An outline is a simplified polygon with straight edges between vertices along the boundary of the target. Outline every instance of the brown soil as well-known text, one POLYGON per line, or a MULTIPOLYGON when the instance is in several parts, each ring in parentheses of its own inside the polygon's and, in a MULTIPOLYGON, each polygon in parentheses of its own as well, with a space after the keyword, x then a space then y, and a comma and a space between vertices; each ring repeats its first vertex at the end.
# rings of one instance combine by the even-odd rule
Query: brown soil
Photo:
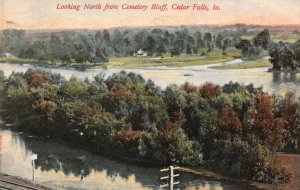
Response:
POLYGON ((291 182, 282 189, 296 190, 300 190, 300 155, 294 154, 290 154, 278 153, 277 156, 279 163, 279 165, 287 170, 291 175, 291 182))

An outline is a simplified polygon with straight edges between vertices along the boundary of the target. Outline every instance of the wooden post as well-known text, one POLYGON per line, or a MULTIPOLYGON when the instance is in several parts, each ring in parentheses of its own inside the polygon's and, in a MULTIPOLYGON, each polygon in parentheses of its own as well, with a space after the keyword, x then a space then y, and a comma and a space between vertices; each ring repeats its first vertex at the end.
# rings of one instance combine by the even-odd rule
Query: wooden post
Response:
POLYGON ((178 185, 179 183, 179 181, 175 181, 174 178, 179 176, 179 174, 174 174, 174 170, 177 169, 179 169, 179 167, 169 166, 169 168, 165 168, 160 170, 162 172, 168 172, 170 173, 166 176, 160 178, 161 181, 162 179, 162 183, 163 182, 167 180, 168 180, 168 183, 163 183, 160 185, 161 188, 167 188, 168 186, 169 190, 174 190, 174 185, 178 185))
POLYGON ((32 163, 32 180, 34 183, 35 179, 35 161, 37 158, 37 154, 32 153, 31 157, 32 163))
POLYGON ((169 189, 172 190, 173 190, 174 181, 173 176, 174 178, 174 171, 173 166, 170 166, 169 169, 169 189))
POLYGON ((36 161, 32 160, 32 180, 34 183, 35 179, 35 162, 36 161))

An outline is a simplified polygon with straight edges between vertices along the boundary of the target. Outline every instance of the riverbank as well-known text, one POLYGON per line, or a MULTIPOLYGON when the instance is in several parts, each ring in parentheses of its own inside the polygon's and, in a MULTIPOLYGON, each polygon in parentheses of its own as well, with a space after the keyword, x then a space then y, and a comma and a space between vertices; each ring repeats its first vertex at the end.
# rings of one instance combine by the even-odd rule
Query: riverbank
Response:
POLYGON ((176 56, 172 56, 169 54, 167 54, 162 57, 129 57, 115 58, 111 58, 109 63, 105 66, 109 69, 129 69, 145 67, 161 66, 172 67, 182 67, 200 65, 205 65, 218 63, 227 62, 234 60, 242 56, 240 50, 232 50, 228 51, 225 55, 220 51, 212 51, 208 53, 206 49, 202 49, 196 54, 183 54, 176 56), (201 54, 206 51, 207 53, 201 54))
POLYGON ((298 69, 293 70, 287 69, 278 70, 276 69, 271 68, 267 70, 269 71, 267 72, 279 74, 282 73, 288 73, 295 74, 300 73, 300 70, 298 69))
POLYGON ((29 189, 44 190, 50 190, 50 188, 45 187, 42 185, 35 183, 32 182, 22 178, 5 174, 4 173, 0 173, 0 188, 9 189, 26 189, 31 188, 29 189))
POLYGON ((205 65, 218 63, 227 62, 234 60, 242 56, 240 50, 232 50, 228 51, 225 55, 220 51, 216 51, 208 52, 206 48, 199 50, 200 53, 194 54, 183 54, 176 56, 171 56, 170 54, 166 54, 161 57, 134 57, 134 56, 115 58, 110 58, 110 62, 105 64, 93 63, 61 63, 56 61, 47 60, 49 61, 41 61, 30 59, 24 59, 15 57, 9 58, 0 58, 0 63, 30 64, 36 66, 48 68, 68 68, 75 69, 80 71, 84 71, 87 69, 129 69, 149 67, 157 66, 176 67, 182 67, 200 65, 205 65))
POLYGON ((295 179, 292 179, 291 183, 285 184, 271 184, 261 183, 244 179, 233 178, 229 176, 205 169, 197 167, 193 167, 185 168, 187 167, 183 167, 179 169, 179 171, 195 175, 196 176, 204 178, 208 180, 216 180, 222 182, 233 184, 235 184, 238 188, 239 189, 245 189, 270 190, 275 190, 273 189, 280 190, 287 190, 285 189, 294 190, 298 190, 296 185, 295 179))
POLYGON ((220 70, 225 70, 242 69, 248 69, 257 68, 270 67, 272 66, 268 59, 259 59, 258 60, 250 61, 245 61, 242 63, 229 65, 219 66, 215 66, 209 68, 220 70))
POLYGON ((98 68, 103 69, 107 68, 103 65, 98 64, 94 63, 71 63, 69 64, 65 63, 61 63, 54 61, 40 61, 32 59, 26 59, 14 57, 10 58, 0 58, 0 63, 5 63, 18 64, 22 65, 23 64, 27 64, 38 67, 42 67, 52 69, 62 68, 63 69, 75 69, 80 71, 84 71, 87 69, 93 69, 98 68))
MULTIPOLYGON (((181 167, 178 171, 179 173, 192 175, 197 179, 204 179, 208 181, 213 181, 220 182, 225 184, 239 189, 254 190, 267 190, 274 187, 279 187, 279 185, 273 185, 255 182, 244 179, 238 178, 234 178, 227 175, 212 171, 208 169, 200 167, 181 167)), ((168 167, 159 162, 149 161, 135 158, 131 157, 125 157, 117 154, 109 153, 101 154, 97 153, 90 148, 85 148, 79 144, 70 143, 70 142, 59 139, 51 139, 44 137, 33 136, 32 134, 25 132, 21 132, 18 134, 24 138, 36 139, 34 141, 46 142, 51 143, 58 144, 59 147, 65 147, 70 148, 77 152, 87 151, 96 155, 103 156, 112 160, 120 162, 127 165, 128 164, 147 168, 156 169, 158 172, 161 168, 168 167)), ((9 127, 2 127, 6 129, 9 129, 9 127)))

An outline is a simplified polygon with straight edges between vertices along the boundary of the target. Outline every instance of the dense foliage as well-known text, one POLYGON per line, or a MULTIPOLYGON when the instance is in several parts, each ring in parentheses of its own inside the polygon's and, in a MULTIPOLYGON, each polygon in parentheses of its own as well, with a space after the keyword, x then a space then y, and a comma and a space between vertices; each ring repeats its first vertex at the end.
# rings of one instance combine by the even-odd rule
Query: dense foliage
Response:
POLYGON ((242 51, 242 55, 247 58, 256 58, 264 54, 264 50, 268 50, 271 42, 271 39, 269 30, 266 29, 256 35, 253 39, 254 40, 242 39, 237 45, 236 43, 236 47, 242 51))
MULTIPOLYGON (((233 47, 240 41, 241 33, 237 31, 215 31, 211 29, 197 29, 182 27, 174 29, 149 28, 139 29, 117 29, 93 31, 84 31, 42 32, 32 33, 21 30, 10 29, 8 30, 3 30, 3 34, 0 33, 0 53, 7 52, 12 54, 20 58, 26 58, 46 62, 50 64, 59 63, 69 64, 80 63, 108 63, 110 57, 122 57, 131 56, 141 49, 146 52, 148 56, 163 56, 163 54, 168 53, 174 56, 182 54, 196 54, 202 48, 208 49, 208 51, 216 50, 221 51, 226 55, 226 49, 233 47)), ((199 53, 205 55, 207 50, 199 53)))
POLYGON ((281 42, 277 43, 273 43, 269 51, 270 57, 270 61, 273 66, 274 71, 275 70, 282 70, 280 69, 289 70, 299 70, 300 68, 300 40, 296 41, 298 42, 292 43, 285 43, 281 42))
POLYGON ((74 142, 79 145, 90 147, 90 149, 99 153, 111 153, 169 164, 198 165, 224 172, 231 175, 269 183, 288 181, 288 175, 284 170, 277 167, 274 152, 281 151, 300 152, 300 138, 299 103, 289 92, 286 97, 270 96, 259 88, 255 88, 251 85, 246 86, 231 82, 222 87, 211 83, 207 83, 197 86, 186 82, 183 86, 170 85, 163 91, 150 80, 146 81, 138 74, 122 72, 106 77, 102 74, 97 75, 92 81, 73 78, 67 81, 59 75, 39 71, 29 70, 25 73, 14 73, 7 79, 1 78, 1 94, 3 106, 10 111, 13 120, 15 129, 28 131, 37 135, 74 142))

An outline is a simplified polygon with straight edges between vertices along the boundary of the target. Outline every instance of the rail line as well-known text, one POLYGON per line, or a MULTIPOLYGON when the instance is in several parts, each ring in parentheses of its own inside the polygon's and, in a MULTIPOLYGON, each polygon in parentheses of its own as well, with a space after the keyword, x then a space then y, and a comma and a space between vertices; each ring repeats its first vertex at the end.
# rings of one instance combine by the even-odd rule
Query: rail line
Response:
POLYGON ((37 190, 46 189, 44 188, 39 188, 33 187, 26 185, 14 182, 9 181, 2 179, 0 179, 0 189, 13 190, 20 189, 24 190, 22 189, 27 190, 27 189, 32 190, 37 190), (4 186, 4 184, 8 184, 8 186, 4 186))

